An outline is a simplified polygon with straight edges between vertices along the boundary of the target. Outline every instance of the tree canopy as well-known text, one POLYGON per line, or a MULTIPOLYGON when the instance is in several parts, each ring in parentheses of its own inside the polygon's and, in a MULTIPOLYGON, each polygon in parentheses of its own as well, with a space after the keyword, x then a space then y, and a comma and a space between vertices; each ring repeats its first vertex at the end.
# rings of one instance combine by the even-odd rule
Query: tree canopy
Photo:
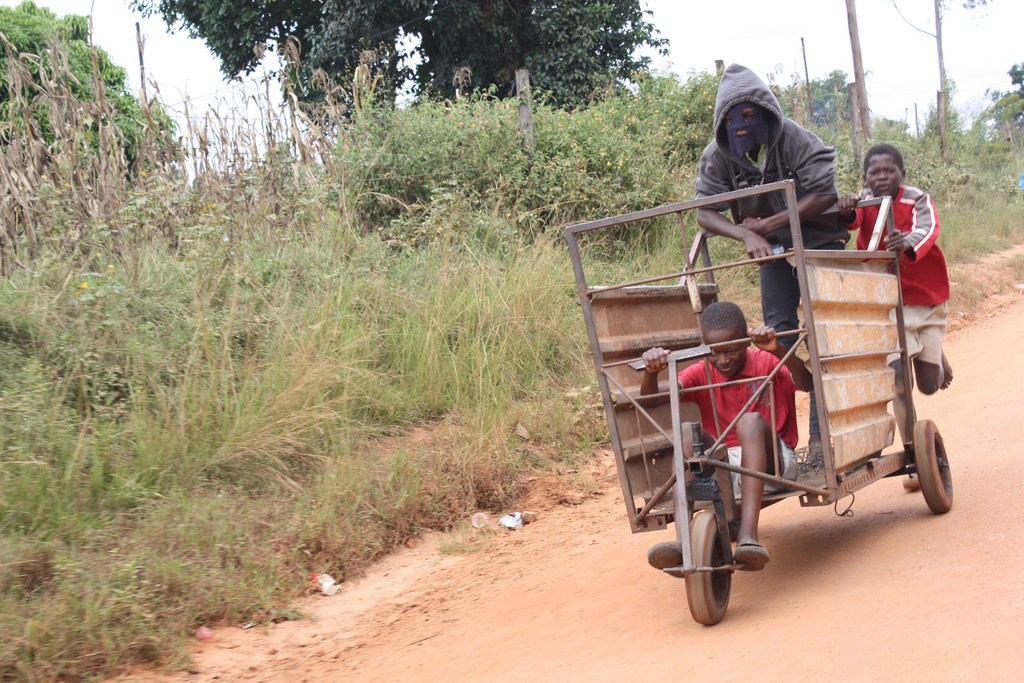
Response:
POLYGON ((1014 121, 1020 124, 1024 124, 1024 62, 1011 66, 1007 73, 1016 89, 1007 92, 995 91, 989 93, 994 101, 993 112, 994 118, 1000 121, 1014 121))
MULTIPOLYGON (((823 78, 811 79, 810 86, 814 117, 813 125, 835 127, 850 121, 847 84, 849 75, 843 70, 835 69, 823 78)), ((807 111, 807 83, 795 75, 792 82, 785 87, 773 85, 773 90, 778 98, 784 113, 787 117, 793 117, 803 122, 809 122, 810 117, 807 111)))
POLYGON ((250 71, 260 63, 255 46, 265 43, 280 49, 292 35, 302 47, 303 73, 307 78, 317 67, 341 81, 353 72, 363 50, 378 50, 382 44, 389 55, 386 67, 396 89, 412 85, 417 92, 451 97, 458 88, 494 88, 498 96, 512 93, 516 69, 530 68, 533 86, 551 93, 554 103, 573 104, 583 101, 598 86, 611 80, 626 79, 649 63, 649 58, 636 55, 642 46, 663 49, 666 42, 658 36, 639 0, 405 0, 133 0, 132 5, 149 14, 160 14, 168 24, 178 26, 203 39, 221 61, 222 71, 231 78, 250 71), (457 87, 454 80, 457 69, 461 76, 457 87))

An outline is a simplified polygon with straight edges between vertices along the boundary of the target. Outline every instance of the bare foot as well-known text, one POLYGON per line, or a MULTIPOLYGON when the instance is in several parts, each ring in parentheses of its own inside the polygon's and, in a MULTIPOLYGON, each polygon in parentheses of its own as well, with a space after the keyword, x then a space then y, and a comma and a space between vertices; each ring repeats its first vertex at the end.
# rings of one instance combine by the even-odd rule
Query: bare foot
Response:
POLYGON ((953 379, 953 372, 950 364, 944 353, 941 356, 941 365, 943 372, 943 379, 940 385, 940 390, 944 390, 949 387, 953 379))

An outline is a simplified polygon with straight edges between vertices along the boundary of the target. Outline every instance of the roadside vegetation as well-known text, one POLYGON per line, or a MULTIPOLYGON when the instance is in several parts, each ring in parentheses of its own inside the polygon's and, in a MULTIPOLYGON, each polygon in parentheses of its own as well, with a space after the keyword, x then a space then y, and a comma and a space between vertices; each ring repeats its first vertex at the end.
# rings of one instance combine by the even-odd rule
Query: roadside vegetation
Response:
MULTIPOLYGON (((645 73, 628 92, 598 92, 586 108, 570 110, 534 103, 535 153, 527 156, 518 141, 517 103, 483 94, 398 108, 375 104, 375 81, 363 77, 343 86, 362 95, 358 109, 334 107, 326 80, 322 104, 276 113, 268 105, 260 122, 231 117, 191 119, 178 144, 143 116, 133 134, 131 159, 123 155, 126 134, 68 90, 19 90, 10 107, 46 105, 66 126, 54 128, 43 165, 27 140, 31 116, 9 120, 0 158, 5 177, 20 179, 0 200, 4 213, 0 291, 0 678, 28 681, 80 680, 144 661, 183 665, 187 635, 200 625, 291 619, 290 601, 307 590, 309 572, 326 572, 344 581, 421 530, 449 528, 474 510, 503 510, 532 473, 573 468, 607 438, 562 230, 567 224, 690 198, 700 151, 709 138, 717 78, 701 72, 687 78, 645 73)), ((950 162, 942 161, 933 136, 878 125, 877 139, 900 144, 908 163, 908 181, 931 191, 940 204, 947 257, 960 262, 1024 239, 1024 212, 1010 148, 983 123, 958 123, 950 162)), ((668 271, 683 260, 674 225, 653 223, 586 247, 601 259, 608 282, 651 269, 668 271)), ((840 125, 820 130, 839 150, 842 191, 857 189, 860 169, 840 125)), ((719 258, 739 257, 737 244, 712 241, 719 258)))

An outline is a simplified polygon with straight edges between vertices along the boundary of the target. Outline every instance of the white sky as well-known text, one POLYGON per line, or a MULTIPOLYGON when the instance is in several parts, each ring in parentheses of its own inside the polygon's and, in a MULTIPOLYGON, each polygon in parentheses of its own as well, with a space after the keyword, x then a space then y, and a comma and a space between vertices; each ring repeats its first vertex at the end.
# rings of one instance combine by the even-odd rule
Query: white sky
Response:
MULTIPOLYGON (((804 37, 811 79, 823 77, 834 69, 845 70, 853 81, 853 66, 845 0, 726 0, 719 5, 673 0, 646 0, 653 13, 653 23, 671 43, 670 68, 684 74, 690 69, 714 69, 714 59, 743 64, 765 78, 780 64, 787 84, 791 73, 804 74, 800 40, 804 37), (709 6, 721 8, 716 16, 694 8, 709 6)), ((912 123, 915 102, 922 116, 934 101, 939 87, 937 47, 934 38, 917 31, 901 19, 892 0, 857 0, 856 9, 869 101, 873 114, 903 120, 907 109, 912 123)), ((1007 72, 1013 64, 1024 61, 1019 35, 1024 25, 1024 2, 1020 0, 991 0, 987 9, 970 11, 960 8, 960 0, 945 0, 952 8, 945 13, 942 24, 945 68, 957 89, 953 104, 973 115, 987 104, 983 95, 987 89, 1008 90, 1012 87, 1007 72)), ((902 14, 918 28, 934 34, 934 0, 894 0, 902 14)), ((664 69, 668 64, 659 58, 655 65, 664 69)))
MULTIPOLYGON (((823 77, 836 67, 852 75, 852 62, 844 0, 727 0, 720 5, 682 0, 646 0, 655 24, 670 44, 671 54, 668 61, 658 58, 654 66, 685 74, 691 70, 714 69, 714 59, 745 64, 763 77, 781 65, 784 83, 795 73, 804 74, 799 39, 805 38, 811 78, 823 77)), ((157 17, 143 19, 128 9, 127 0, 35 0, 60 16, 70 13, 94 16, 94 41, 130 72, 134 89, 139 87, 139 72, 134 23, 140 20, 146 43, 145 61, 148 75, 160 84, 164 101, 174 109, 186 90, 198 106, 215 105, 219 97, 232 97, 240 88, 222 80, 218 63, 201 41, 189 39, 185 33, 168 34, 164 22, 157 17)), ((857 12, 867 80, 869 102, 875 114, 903 120, 908 111, 911 123, 916 102, 922 115, 934 101, 938 83, 937 56, 934 39, 914 30, 898 16, 892 0, 857 0, 857 12)), ((1024 24, 1024 3, 1020 0, 991 0, 988 9, 969 11, 959 8, 958 0, 946 0, 956 6, 947 12, 943 24, 946 70, 959 89, 953 103, 973 115, 985 105, 985 89, 1010 89, 1007 69, 1024 59, 1018 36, 1024 24)), ((933 0, 894 0, 905 16, 921 29, 934 32, 933 0)), ((1 5, 16 6, 21 0, 0 0, 1 5)))

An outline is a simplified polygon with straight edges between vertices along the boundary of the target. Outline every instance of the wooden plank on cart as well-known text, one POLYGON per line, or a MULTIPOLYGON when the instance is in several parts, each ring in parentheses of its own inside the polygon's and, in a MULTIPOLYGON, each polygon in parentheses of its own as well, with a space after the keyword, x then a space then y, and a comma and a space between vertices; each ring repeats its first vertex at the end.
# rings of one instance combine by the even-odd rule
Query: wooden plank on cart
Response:
POLYGON ((895 432, 895 423, 886 406, 894 397, 894 373, 887 363, 887 354, 898 347, 898 336, 895 323, 889 314, 899 302, 898 281, 889 271, 887 261, 815 260, 806 268, 809 291, 815 318, 815 330, 822 370, 822 385, 833 445, 834 465, 838 473, 852 468, 892 444, 895 432))
MULTIPOLYGON (((699 324, 691 299, 691 290, 684 284, 672 285, 634 286, 592 293, 591 306, 599 353, 608 378, 613 401, 609 420, 615 423, 618 443, 613 443, 620 472, 625 472, 627 496, 639 510, 673 473, 672 444, 637 408, 622 392, 637 398, 642 373, 626 365, 613 365, 619 362, 637 358, 647 349, 658 346, 673 351, 697 347, 701 344, 699 324)), ((668 434, 672 433, 670 403, 667 394, 637 399, 640 406, 668 434)), ((672 497, 667 495, 650 516, 633 531, 647 531, 663 528, 672 518, 672 497)), ((687 402, 682 409, 682 420, 699 421, 699 409, 687 402)), ((710 301, 717 294, 717 288, 701 285, 698 294, 710 301)), ((668 372, 663 370, 658 381, 668 384, 668 372)))

